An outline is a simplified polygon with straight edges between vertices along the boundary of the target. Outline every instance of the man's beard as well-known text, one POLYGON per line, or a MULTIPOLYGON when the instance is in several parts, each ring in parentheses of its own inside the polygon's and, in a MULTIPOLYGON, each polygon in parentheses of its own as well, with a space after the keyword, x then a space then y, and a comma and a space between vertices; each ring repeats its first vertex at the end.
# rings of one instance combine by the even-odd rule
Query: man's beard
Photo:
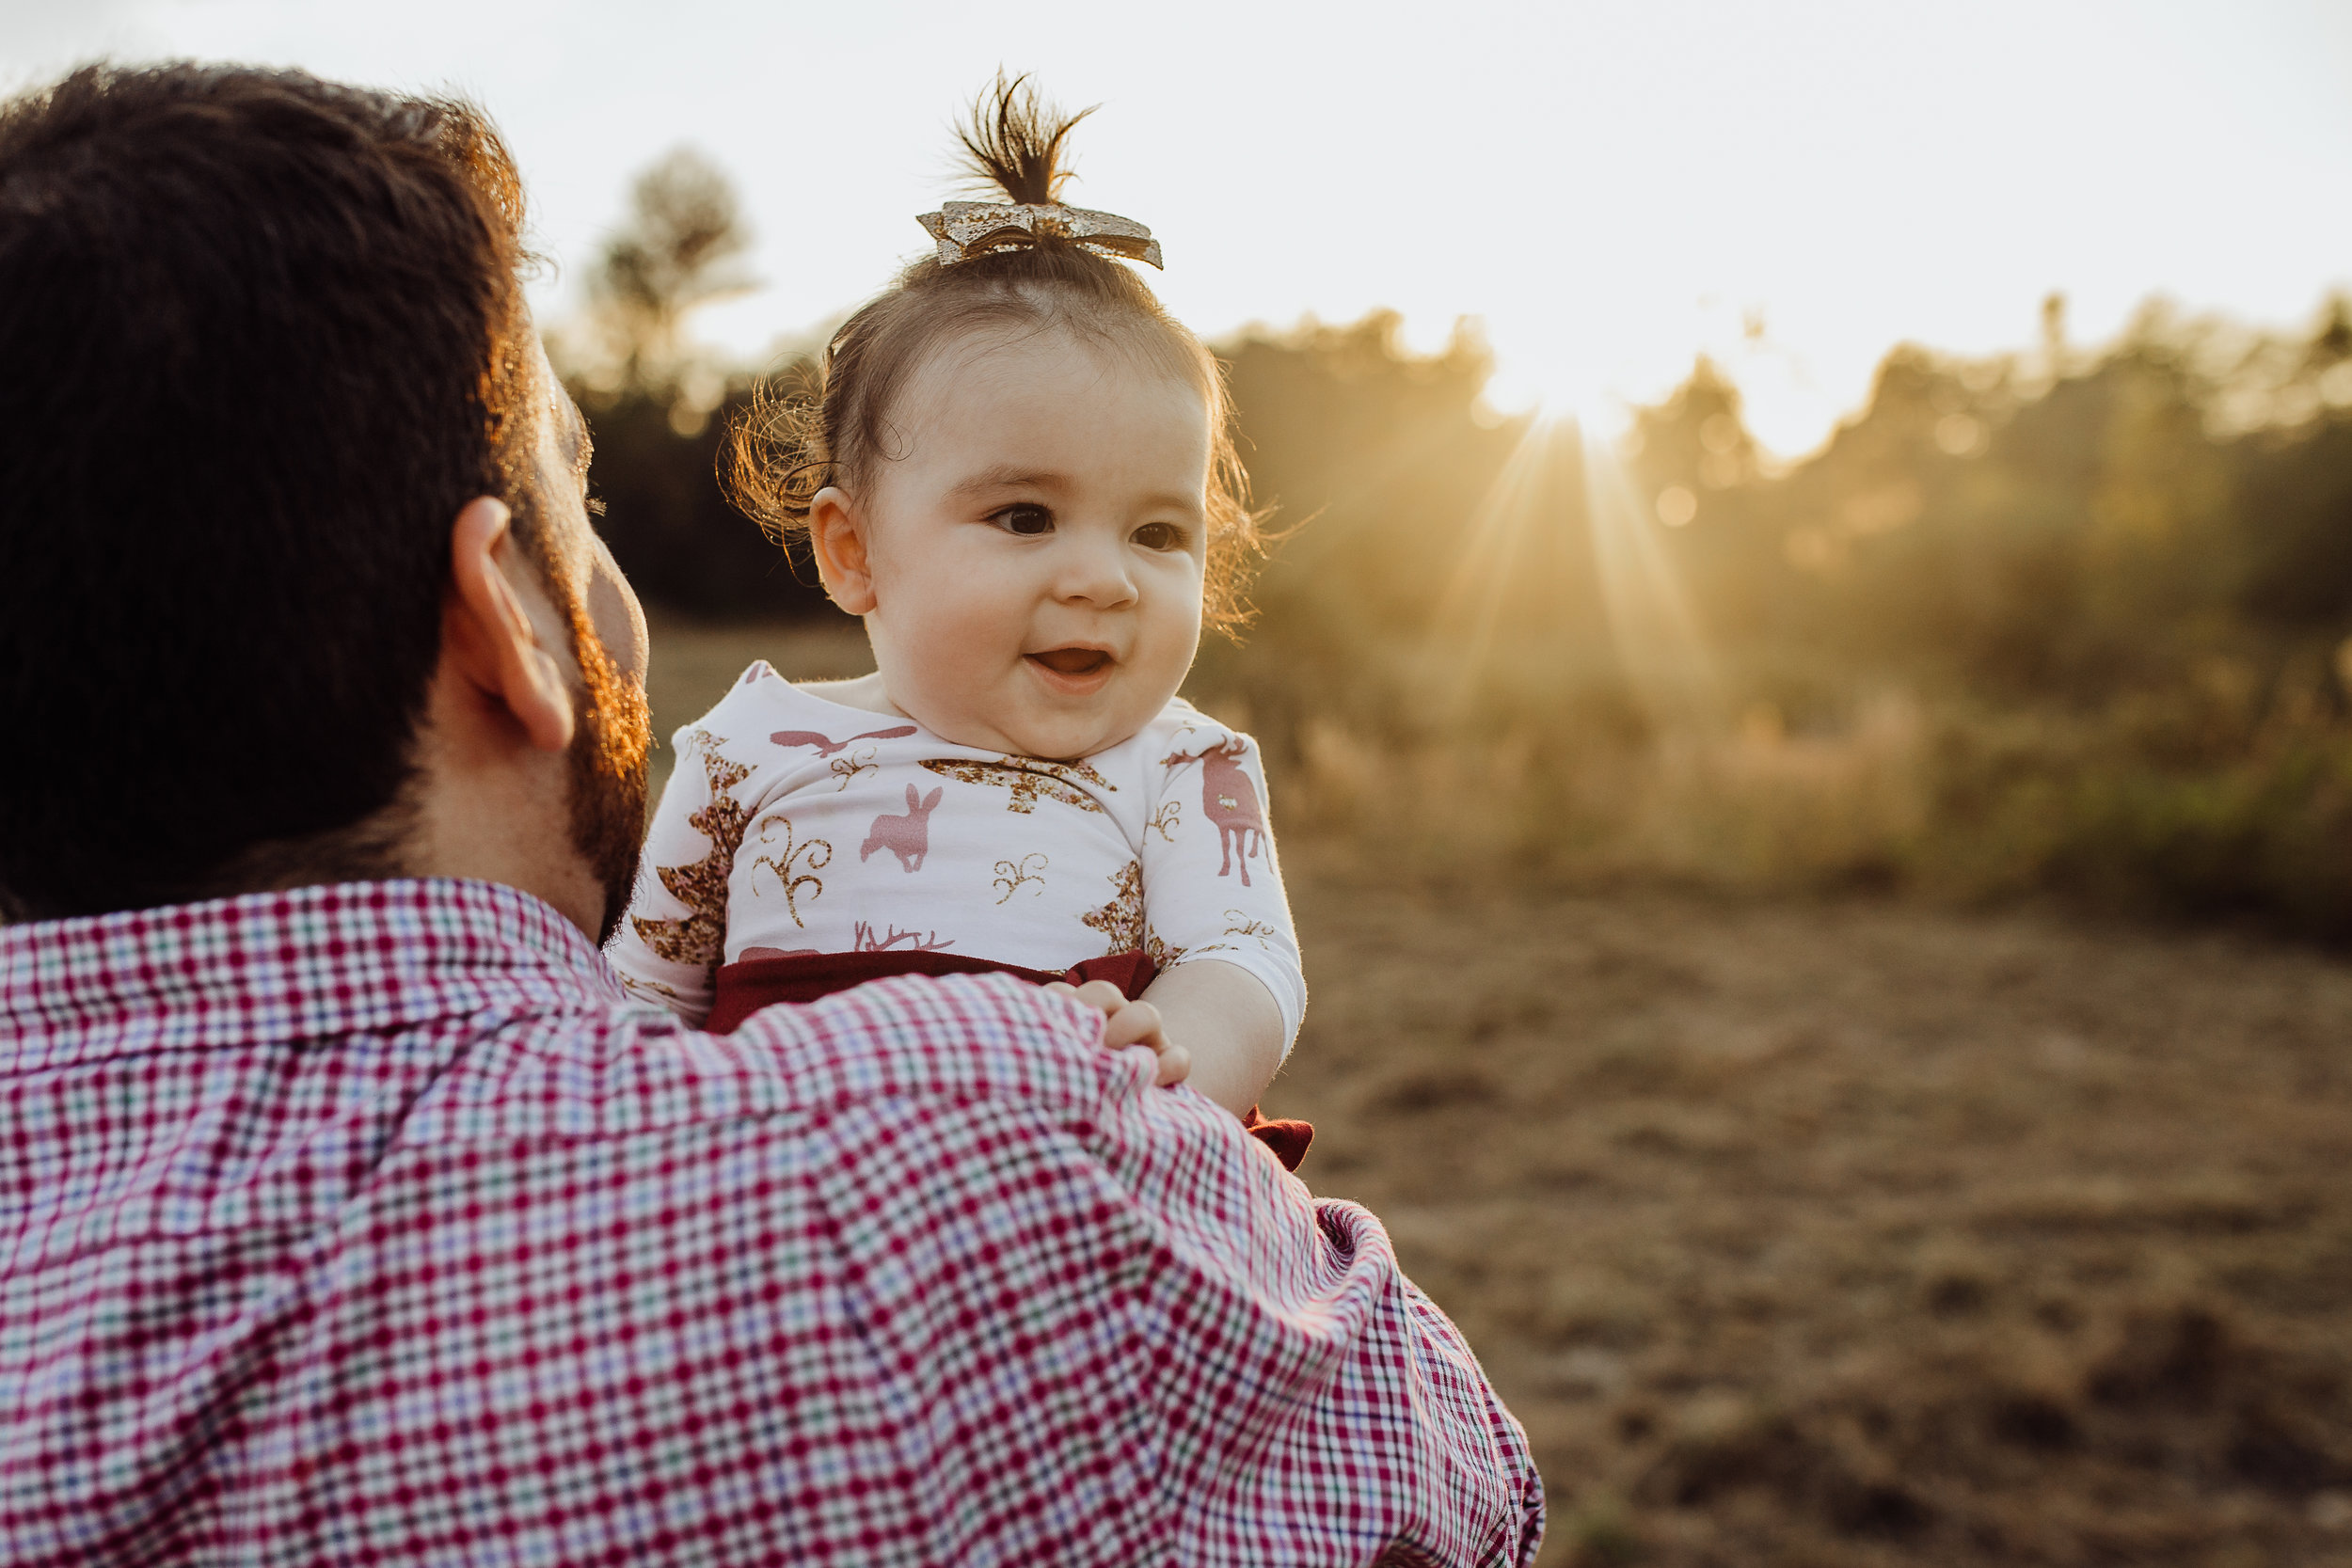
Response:
POLYGON ((600 945, 613 935, 631 899, 645 827, 651 729, 648 706, 642 683, 622 673, 611 659, 582 608, 577 602, 567 605, 575 655, 583 677, 583 690, 576 696, 576 734, 567 751, 569 827, 573 847, 585 859, 603 889, 605 900, 597 939, 600 945))

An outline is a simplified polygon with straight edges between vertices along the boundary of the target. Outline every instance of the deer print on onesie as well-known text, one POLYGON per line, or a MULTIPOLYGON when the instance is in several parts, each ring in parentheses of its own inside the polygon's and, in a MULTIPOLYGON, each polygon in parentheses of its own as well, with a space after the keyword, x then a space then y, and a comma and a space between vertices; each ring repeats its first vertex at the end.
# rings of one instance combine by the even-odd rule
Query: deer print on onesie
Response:
POLYGON ((1266 985, 1294 1037, 1306 1002, 1296 943, 1266 820, 1264 779, 1253 742, 1176 699, 1138 734, 1084 759, 1039 759, 955 745, 910 722, 835 704, 787 681, 758 662, 716 706, 677 736, 679 761, 655 814, 631 912, 607 952, 633 993, 698 1023, 709 1011, 719 966, 748 958, 898 951, 951 954, 1057 973, 1089 958, 1140 950, 1166 965, 1212 958, 1242 966, 1266 985))
POLYGON ((1243 886, 1250 883, 1248 861, 1265 843, 1265 823, 1254 784, 1238 760, 1249 753, 1248 742, 1236 736, 1194 753, 1178 752, 1165 759, 1164 766, 1175 770, 1195 761, 1202 767, 1202 813, 1217 826, 1220 853, 1219 876, 1231 875, 1237 863, 1243 886))

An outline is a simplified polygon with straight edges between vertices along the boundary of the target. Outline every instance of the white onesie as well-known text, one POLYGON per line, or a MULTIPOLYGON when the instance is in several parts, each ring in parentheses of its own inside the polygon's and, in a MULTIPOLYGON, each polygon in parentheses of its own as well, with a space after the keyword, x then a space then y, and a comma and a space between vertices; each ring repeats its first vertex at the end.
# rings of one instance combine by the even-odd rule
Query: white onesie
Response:
POLYGON ((1233 963, 1261 979, 1280 1009, 1286 1042, 1295 1038, 1306 999, 1298 951, 1265 816, 1265 784, 1254 744, 1178 698, 1134 737, 1077 762, 1054 762, 953 744, 903 719, 832 703, 787 682, 760 660, 707 715, 675 736, 676 766, 656 811, 631 910, 607 953, 630 990, 699 1022, 711 1008, 716 967, 743 958, 890 950, 940 951, 1057 973, 1090 957, 1144 950, 1161 969, 1201 958, 1233 963))

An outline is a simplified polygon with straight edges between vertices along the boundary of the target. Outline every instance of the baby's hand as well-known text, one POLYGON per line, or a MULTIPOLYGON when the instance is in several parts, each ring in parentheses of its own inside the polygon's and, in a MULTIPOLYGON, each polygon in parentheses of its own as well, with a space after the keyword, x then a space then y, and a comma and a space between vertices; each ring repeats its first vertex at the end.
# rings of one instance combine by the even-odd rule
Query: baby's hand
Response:
POLYGON ((1190 1069, 1189 1055, 1183 1047, 1167 1041, 1159 1010, 1148 1003, 1129 1001, 1115 984, 1098 979, 1075 988, 1065 982, 1050 982, 1044 989, 1071 995, 1105 1014, 1104 1048, 1116 1050, 1137 1044, 1149 1046, 1157 1057, 1156 1084, 1165 1086, 1184 1081, 1190 1069))

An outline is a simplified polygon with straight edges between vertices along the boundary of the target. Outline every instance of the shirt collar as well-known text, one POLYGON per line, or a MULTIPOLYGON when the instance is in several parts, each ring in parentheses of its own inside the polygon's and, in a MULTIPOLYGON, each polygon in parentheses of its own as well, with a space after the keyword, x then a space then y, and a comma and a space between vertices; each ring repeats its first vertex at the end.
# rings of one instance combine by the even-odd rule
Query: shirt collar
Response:
POLYGON ((310 886, 195 903, 0 927, 0 1065, 19 1070, 88 1050, 176 1049, 315 1038, 401 1027, 486 1008, 525 1012, 571 1010, 626 999, 597 950, 550 905, 511 887, 488 881, 430 879, 310 886))

